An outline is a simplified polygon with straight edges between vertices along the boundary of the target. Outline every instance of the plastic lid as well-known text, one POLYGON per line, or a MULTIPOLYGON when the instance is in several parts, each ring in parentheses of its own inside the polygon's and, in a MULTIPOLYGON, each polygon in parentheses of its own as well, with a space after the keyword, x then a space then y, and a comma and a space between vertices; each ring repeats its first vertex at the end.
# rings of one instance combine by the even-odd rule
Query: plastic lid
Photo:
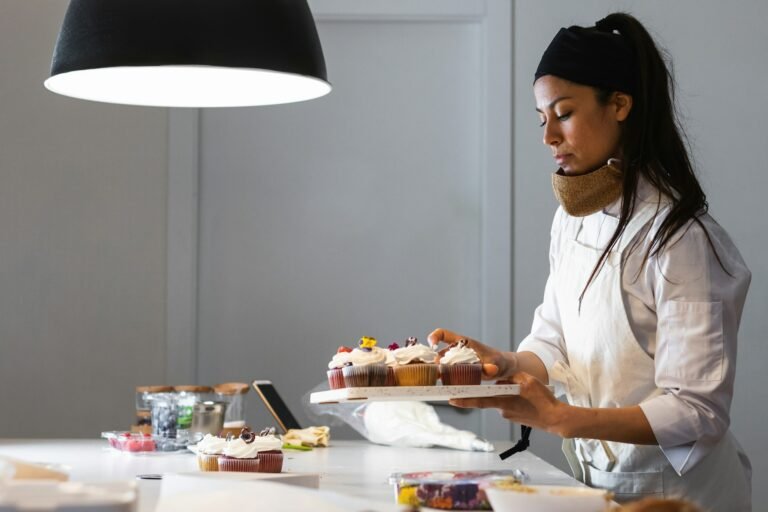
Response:
POLYGON ((174 386, 172 390, 179 392, 188 392, 205 393, 209 393, 214 390, 209 386, 193 385, 181 385, 179 386, 174 386))
POLYGON ((141 393, 159 393, 170 392, 174 390, 173 386, 159 385, 153 385, 149 386, 136 386, 136 392, 141 393))
POLYGON ((446 485, 460 483, 480 483, 488 480, 499 479, 513 479, 520 482, 524 482, 528 480, 528 476, 523 471, 516 469, 510 470, 489 470, 467 471, 432 471, 401 473, 395 473, 391 474, 389 480, 390 484, 405 485, 434 484, 446 485))
POLYGON ((226 395, 246 394, 249 389, 249 385, 246 383, 232 382, 227 383, 218 384, 213 387, 214 391, 219 394, 226 395))

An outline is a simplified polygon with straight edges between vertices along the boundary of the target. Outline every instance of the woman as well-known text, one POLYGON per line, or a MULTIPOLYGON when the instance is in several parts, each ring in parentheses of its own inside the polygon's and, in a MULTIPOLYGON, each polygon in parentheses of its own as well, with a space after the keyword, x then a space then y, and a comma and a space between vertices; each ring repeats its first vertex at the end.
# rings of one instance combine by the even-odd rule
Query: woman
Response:
MULTIPOLYGON (((521 385, 521 396, 455 400, 454 406, 498 408, 505 418, 563 436, 565 452, 575 476, 589 485, 612 490, 620 502, 649 496, 666 497, 683 496, 710 510, 750 510, 751 466, 728 429, 735 369, 737 331, 751 275, 728 235, 707 213, 706 199, 693 172, 687 150, 675 120, 669 72, 653 40, 641 24, 630 15, 615 12, 588 28, 561 28, 545 52, 535 74, 534 93, 546 144, 560 169, 552 177, 554 192, 560 204, 551 231, 550 270, 542 305, 536 310, 531 333, 514 352, 501 352, 475 341, 470 342, 483 360, 486 379, 510 380, 521 385), (566 395, 569 403, 559 402, 546 386, 549 382, 566 395)), ((464 336, 438 328, 429 337, 431 344, 452 343, 464 336)))

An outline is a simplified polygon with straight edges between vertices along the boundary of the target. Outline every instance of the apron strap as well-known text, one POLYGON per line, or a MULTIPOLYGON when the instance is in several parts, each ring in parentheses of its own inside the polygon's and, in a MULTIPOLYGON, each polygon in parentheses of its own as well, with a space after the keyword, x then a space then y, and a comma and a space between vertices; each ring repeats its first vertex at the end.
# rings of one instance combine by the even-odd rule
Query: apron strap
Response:
POLYGON ((521 425, 521 437, 519 441, 511 448, 499 454, 500 460, 505 460, 515 454, 523 451, 527 450, 530 445, 529 439, 532 429, 533 428, 525 425, 521 425))

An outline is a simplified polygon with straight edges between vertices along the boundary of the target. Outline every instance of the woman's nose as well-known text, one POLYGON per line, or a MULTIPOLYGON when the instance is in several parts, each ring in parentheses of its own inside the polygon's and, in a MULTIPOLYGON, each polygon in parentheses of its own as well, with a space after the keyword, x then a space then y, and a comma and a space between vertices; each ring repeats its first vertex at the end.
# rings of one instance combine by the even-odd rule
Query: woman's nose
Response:
POLYGON ((561 140, 561 135, 556 129, 553 123, 547 122, 544 126, 543 143, 548 146, 556 146, 560 144, 561 140))

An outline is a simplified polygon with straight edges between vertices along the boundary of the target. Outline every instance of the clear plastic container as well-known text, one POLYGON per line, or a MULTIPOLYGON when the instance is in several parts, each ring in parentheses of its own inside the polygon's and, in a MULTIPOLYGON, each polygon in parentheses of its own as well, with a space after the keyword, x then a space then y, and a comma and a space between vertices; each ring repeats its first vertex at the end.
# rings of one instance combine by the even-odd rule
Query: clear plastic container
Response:
POLYGON ((238 430, 245 426, 245 396, 249 389, 249 385, 245 383, 230 382, 219 384, 213 387, 218 401, 227 403, 226 411, 224 419, 224 430, 231 429, 234 433, 234 430, 238 430))
POLYGON ((501 481, 522 483, 528 480, 527 475, 522 471, 515 469, 509 470, 453 472, 453 471, 401 473, 395 473, 390 476, 389 483, 395 486, 395 499, 398 504, 419 507, 426 507, 445 510, 492 510, 490 503, 485 492, 486 487, 492 483, 501 481))
POLYGON ((126 432, 122 431, 109 431, 101 433, 101 437, 107 440, 112 448, 121 452, 140 453, 138 454, 161 452, 172 452, 186 449, 187 446, 194 444, 200 441, 203 435, 185 435, 174 438, 170 438, 151 434, 126 432))
POLYGON ((177 430, 189 430, 192 425, 193 414, 195 404, 208 400, 213 392, 212 388, 208 386, 190 385, 183 386, 173 386, 176 393, 177 417, 177 430))

